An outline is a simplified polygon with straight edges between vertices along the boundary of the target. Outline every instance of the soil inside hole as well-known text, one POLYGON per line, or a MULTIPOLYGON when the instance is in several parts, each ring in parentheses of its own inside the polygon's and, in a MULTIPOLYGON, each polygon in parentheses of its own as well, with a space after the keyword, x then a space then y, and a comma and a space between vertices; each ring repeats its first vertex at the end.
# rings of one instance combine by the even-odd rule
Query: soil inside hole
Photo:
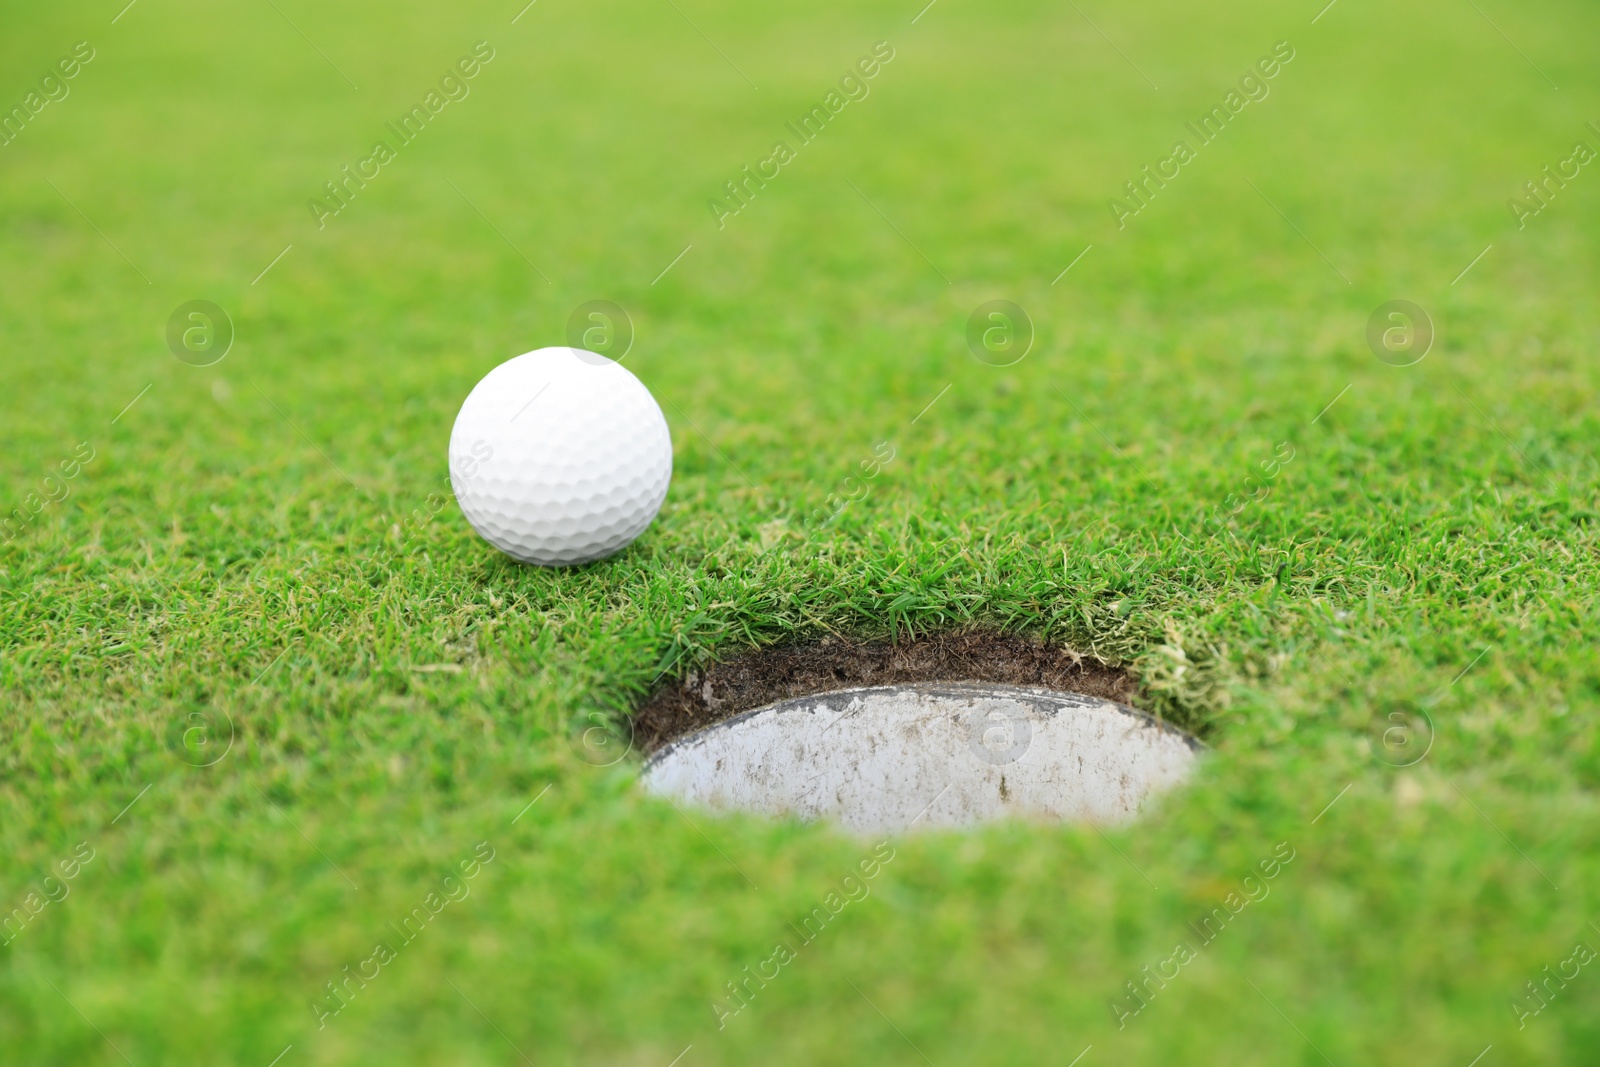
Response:
POLYGON ((633 716, 634 742, 647 756, 679 737, 738 714, 780 700, 844 688, 923 682, 986 682, 1075 692, 1129 705, 1136 689, 1128 674, 1066 648, 1018 636, 980 633, 929 636, 900 643, 861 641, 831 635, 814 642, 784 645, 744 653, 658 689, 633 716))

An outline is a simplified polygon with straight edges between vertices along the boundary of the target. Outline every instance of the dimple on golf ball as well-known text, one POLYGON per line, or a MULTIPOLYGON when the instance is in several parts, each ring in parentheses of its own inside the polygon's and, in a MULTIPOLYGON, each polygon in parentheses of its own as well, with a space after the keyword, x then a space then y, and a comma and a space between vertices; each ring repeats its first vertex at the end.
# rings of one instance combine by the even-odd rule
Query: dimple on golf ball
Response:
POLYGON ((549 566, 578 564, 609 556, 631 543, 650 525, 665 499, 672 471, 672 442, 663 413, 646 386, 616 362, 594 353, 566 347, 546 347, 516 357, 491 370, 469 394, 455 420, 449 444, 450 475, 454 493, 468 522, 489 543, 520 562, 549 566))

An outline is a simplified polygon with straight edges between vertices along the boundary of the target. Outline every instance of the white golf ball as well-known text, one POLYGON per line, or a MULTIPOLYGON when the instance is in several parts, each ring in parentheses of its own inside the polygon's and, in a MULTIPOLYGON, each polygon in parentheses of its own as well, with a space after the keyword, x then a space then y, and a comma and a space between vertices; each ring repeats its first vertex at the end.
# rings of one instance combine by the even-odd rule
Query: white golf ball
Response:
POLYGON ((651 523, 665 499, 672 471, 672 445, 666 421, 651 393, 631 372, 602 355, 566 347, 547 347, 513 358, 490 371, 468 395, 453 425, 449 447, 451 484, 466 519, 485 540, 518 561, 546 566, 577 564, 609 556, 635 540, 651 523))

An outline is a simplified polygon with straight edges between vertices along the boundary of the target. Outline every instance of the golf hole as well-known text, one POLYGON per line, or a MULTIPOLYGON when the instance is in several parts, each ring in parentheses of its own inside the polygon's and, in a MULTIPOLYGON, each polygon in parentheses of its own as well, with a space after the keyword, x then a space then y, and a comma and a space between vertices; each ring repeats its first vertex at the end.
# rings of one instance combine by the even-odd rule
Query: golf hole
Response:
POLYGON ((1153 799, 1191 775, 1202 746, 1189 734, 1114 699, 1059 688, 984 680, 884 679, 883 675, 916 675, 953 658, 966 663, 968 673, 1076 676, 1100 689, 1121 689, 1126 679, 1104 668, 1088 668, 1068 651, 1011 638, 968 635, 945 642, 931 641, 921 647, 853 645, 848 642, 781 651, 784 668, 751 659, 688 677, 672 694, 658 695, 637 718, 645 727, 670 721, 679 727, 670 738, 656 737, 641 780, 645 791, 693 808, 833 822, 851 831, 870 833, 967 826, 1004 818, 1113 825, 1130 821, 1153 799), (855 685, 793 695, 792 681, 821 673, 896 684, 855 685), (727 699, 789 689, 790 693, 757 707, 726 707, 727 699))

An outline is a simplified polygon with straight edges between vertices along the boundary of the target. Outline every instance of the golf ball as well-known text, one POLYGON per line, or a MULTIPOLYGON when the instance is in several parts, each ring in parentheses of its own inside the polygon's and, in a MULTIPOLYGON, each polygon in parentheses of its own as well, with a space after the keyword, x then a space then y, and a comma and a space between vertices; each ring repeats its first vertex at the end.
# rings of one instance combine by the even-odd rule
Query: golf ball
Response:
POLYGON ((651 523, 665 499, 672 471, 672 442, 664 415, 646 386, 620 364, 594 353, 566 347, 546 347, 516 357, 491 370, 469 394, 455 420, 448 448, 453 491, 469 523, 489 543, 520 562, 549 566, 577 564, 609 556, 635 540, 651 523))

